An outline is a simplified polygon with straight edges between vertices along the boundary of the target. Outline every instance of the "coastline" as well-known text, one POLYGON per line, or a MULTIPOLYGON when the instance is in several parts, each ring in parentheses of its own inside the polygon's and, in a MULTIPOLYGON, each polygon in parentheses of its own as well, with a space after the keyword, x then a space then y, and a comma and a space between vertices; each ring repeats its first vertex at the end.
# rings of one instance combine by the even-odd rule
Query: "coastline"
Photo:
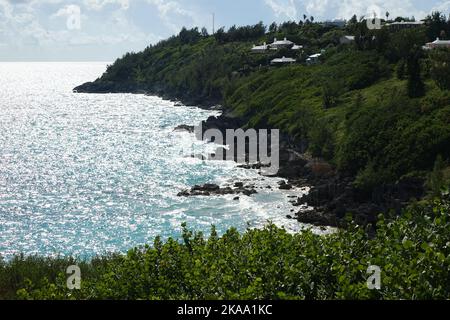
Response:
MULTIPOLYGON (((298 222, 320 227, 346 227, 347 223, 346 215, 351 214, 354 221, 360 225, 375 225, 378 215, 392 210, 398 215, 412 198, 420 198, 424 195, 423 185, 424 181, 416 178, 405 178, 395 183, 380 186, 371 194, 366 194, 363 190, 359 190, 353 185, 354 177, 339 174, 333 165, 319 158, 313 158, 307 151, 308 141, 296 141, 292 136, 280 133, 280 168, 275 177, 286 179, 288 188, 293 187, 303 188, 310 187, 309 195, 301 195, 291 202, 296 206, 306 205, 314 209, 308 211, 300 210, 294 213, 286 213, 286 218, 296 219, 298 222)), ((187 95, 180 97, 161 88, 154 90, 132 84, 102 83, 97 81, 85 83, 73 89, 76 93, 126 93, 158 96, 162 98, 184 106, 193 106, 207 110, 223 111, 219 117, 212 116, 202 122, 202 130, 217 129, 224 133, 226 129, 236 129, 245 127, 247 119, 234 116, 226 106, 221 105, 222 101, 214 100, 207 101, 187 95)), ((258 168, 258 164, 248 164, 241 167, 254 169, 258 168)), ((190 129, 185 125, 181 125, 182 129, 190 129)))

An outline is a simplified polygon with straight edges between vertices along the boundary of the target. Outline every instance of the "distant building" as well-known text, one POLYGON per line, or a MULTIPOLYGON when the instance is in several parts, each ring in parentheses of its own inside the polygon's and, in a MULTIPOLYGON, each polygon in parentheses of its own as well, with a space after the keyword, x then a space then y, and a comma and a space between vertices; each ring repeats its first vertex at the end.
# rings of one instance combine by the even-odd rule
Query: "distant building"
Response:
POLYGON ((438 37, 435 41, 428 43, 423 47, 426 50, 434 49, 439 48, 450 48, 450 40, 440 40, 438 37))
POLYGON ((269 47, 264 41, 264 44, 262 45, 258 45, 260 46, 253 45, 253 48, 251 50, 252 52, 257 53, 262 53, 269 49, 269 47))
POLYGON ((292 50, 299 50, 303 49, 303 46, 302 45, 298 45, 294 44, 291 49, 292 50))
POLYGON ((351 36, 347 35, 346 36, 342 36, 340 39, 340 44, 350 44, 354 42, 355 40, 355 36, 351 36))
POLYGON ((306 62, 308 65, 317 64, 319 61, 320 56, 321 58, 322 53, 319 53, 311 55, 306 59, 306 62))
POLYGON ((291 41, 287 40, 287 38, 284 38, 284 40, 278 40, 275 38, 273 43, 269 45, 271 49, 278 49, 290 47, 295 44, 291 41))
POLYGON ((287 58, 283 56, 282 58, 276 58, 271 61, 272 66, 273 65, 280 64, 291 64, 296 62, 296 59, 291 58, 287 58))
POLYGON ((416 28, 424 25, 424 21, 402 21, 400 22, 386 23, 384 26, 389 28, 393 30, 399 30, 411 28, 416 28))

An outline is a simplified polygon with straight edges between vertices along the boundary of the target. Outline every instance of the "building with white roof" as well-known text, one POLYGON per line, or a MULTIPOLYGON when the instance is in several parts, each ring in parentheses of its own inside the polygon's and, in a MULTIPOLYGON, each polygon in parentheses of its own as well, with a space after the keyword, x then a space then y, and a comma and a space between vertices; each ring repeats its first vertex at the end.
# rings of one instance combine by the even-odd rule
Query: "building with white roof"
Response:
POLYGON ((306 59, 306 62, 308 65, 317 64, 319 61, 320 56, 321 58, 322 53, 319 53, 311 55, 306 59))
POLYGON ((340 44, 349 44, 355 41, 355 36, 345 35, 340 38, 340 44))
POLYGON ((294 44, 291 49, 292 50, 299 50, 303 49, 303 46, 302 45, 298 45, 294 44))
POLYGON ((404 29, 420 27, 420 26, 424 25, 424 21, 399 21, 401 22, 386 23, 384 26, 394 30, 400 30, 404 29))
POLYGON ((295 44, 291 41, 287 40, 287 38, 284 38, 284 40, 277 40, 275 37, 273 43, 269 45, 272 49, 277 49, 289 47, 293 45, 295 44))
POLYGON ((283 56, 282 58, 276 58, 271 61, 271 64, 291 64, 296 62, 296 59, 291 58, 287 58, 283 56))
POLYGON ((450 40, 441 40, 438 38, 434 41, 426 44, 423 48, 427 50, 439 48, 450 48, 450 40))
POLYGON ((252 52, 257 53, 262 53, 269 49, 269 47, 264 41, 264 44, 262 45, 256 46, 258 45, 253 45, 252 49, 251 50, 252 52))

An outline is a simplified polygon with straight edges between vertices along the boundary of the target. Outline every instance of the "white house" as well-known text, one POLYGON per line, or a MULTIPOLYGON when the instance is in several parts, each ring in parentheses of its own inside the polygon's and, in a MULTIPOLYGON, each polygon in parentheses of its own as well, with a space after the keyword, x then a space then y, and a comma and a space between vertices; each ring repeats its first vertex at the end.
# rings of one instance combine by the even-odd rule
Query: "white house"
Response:
POLYGON ((427 50, 439 48, 450 48, 450 40, 441 40, 438 38, 434 41, 426 44, 423 48, 427 50))
POLYGON ((291 64, 296 62, 296 59, 291 58, 287 58, 283 56, 282 58, 276 58, 271 61, 271 64, 291 64))
POLYGON ((340 44, 350 44, 355 41, 355 36, 345 35, 340 38, 340 44))
POLYGON ((420 26, 424 25, 424 21, 399 21, 401 22, 386 23, 384 26, 394 30, 400 30, 404 29, 420 27, 420 26))
POLYGON ((294 44, 291 49, 292 50, 299 50, 303 49, 303 46, 302 45, 298 45, 294 44))
POLYGON ((322 54, 323 53, 319 53, 311 55, 306 59, 306 63, 309 65, 316 64, 319 62, 319 59, 322 54))
POLYGON ((262 45, 258 45, 260 46, 253 45, 252 49, 251 50, 252 52, 257 53, 262 53, 269 49, 269 47, 264 41, 264 44, 262 45))
POLYGON ((284 38, 284 40, 277 40, 275 37, 273 43, 269 45, 272 49, 277 49, 289 47, 293 45, 294 43, 291 41, 287 40, 287 38, 284 38))

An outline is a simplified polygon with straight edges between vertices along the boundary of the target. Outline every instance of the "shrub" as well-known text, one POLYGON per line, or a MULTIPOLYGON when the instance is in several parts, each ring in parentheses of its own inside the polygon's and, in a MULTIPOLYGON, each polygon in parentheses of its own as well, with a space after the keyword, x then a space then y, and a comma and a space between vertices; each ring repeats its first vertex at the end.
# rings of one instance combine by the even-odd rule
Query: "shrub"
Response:
MULTIPOLYGON (((41 272, 39 277, 22 281, 15 298, 30 299, 268 299, 450 299, 450 206, 448 195, 441 199, 413 205, 401 216, 388 221, 380 215, 375 236, 370 238, 363 228, 351 223, 347 229, 323 236, 317 235, 307 230, 297 234, 291 234, 270 224, 260 230, 252 228, 241 234, 232 228, 219 237, 213 226, 209 239, 184 227, 182 241, 170 239, 164 243, 157 237, 153 245, 131 250, 125 255, 113 258, 106 258, 101 264, 94 261, 83 266, 81 290, 69 291, 66 287, 65 264, 55 265, 53 269, 44 266, 44 261, 54 261, 36 257, 31 264, 22 256, 14 261, 1 264, 2 288, 10 286, 8 279, 29 279, 32 273, 41 272), (370 264, 381 267, 381 290, 369 290, 366 283, 367 277, 366 270, 370 264), (59 270, 59 276, 52 275, 59 270)), ((66 260, 67 265, 73 261, 66 260)))

